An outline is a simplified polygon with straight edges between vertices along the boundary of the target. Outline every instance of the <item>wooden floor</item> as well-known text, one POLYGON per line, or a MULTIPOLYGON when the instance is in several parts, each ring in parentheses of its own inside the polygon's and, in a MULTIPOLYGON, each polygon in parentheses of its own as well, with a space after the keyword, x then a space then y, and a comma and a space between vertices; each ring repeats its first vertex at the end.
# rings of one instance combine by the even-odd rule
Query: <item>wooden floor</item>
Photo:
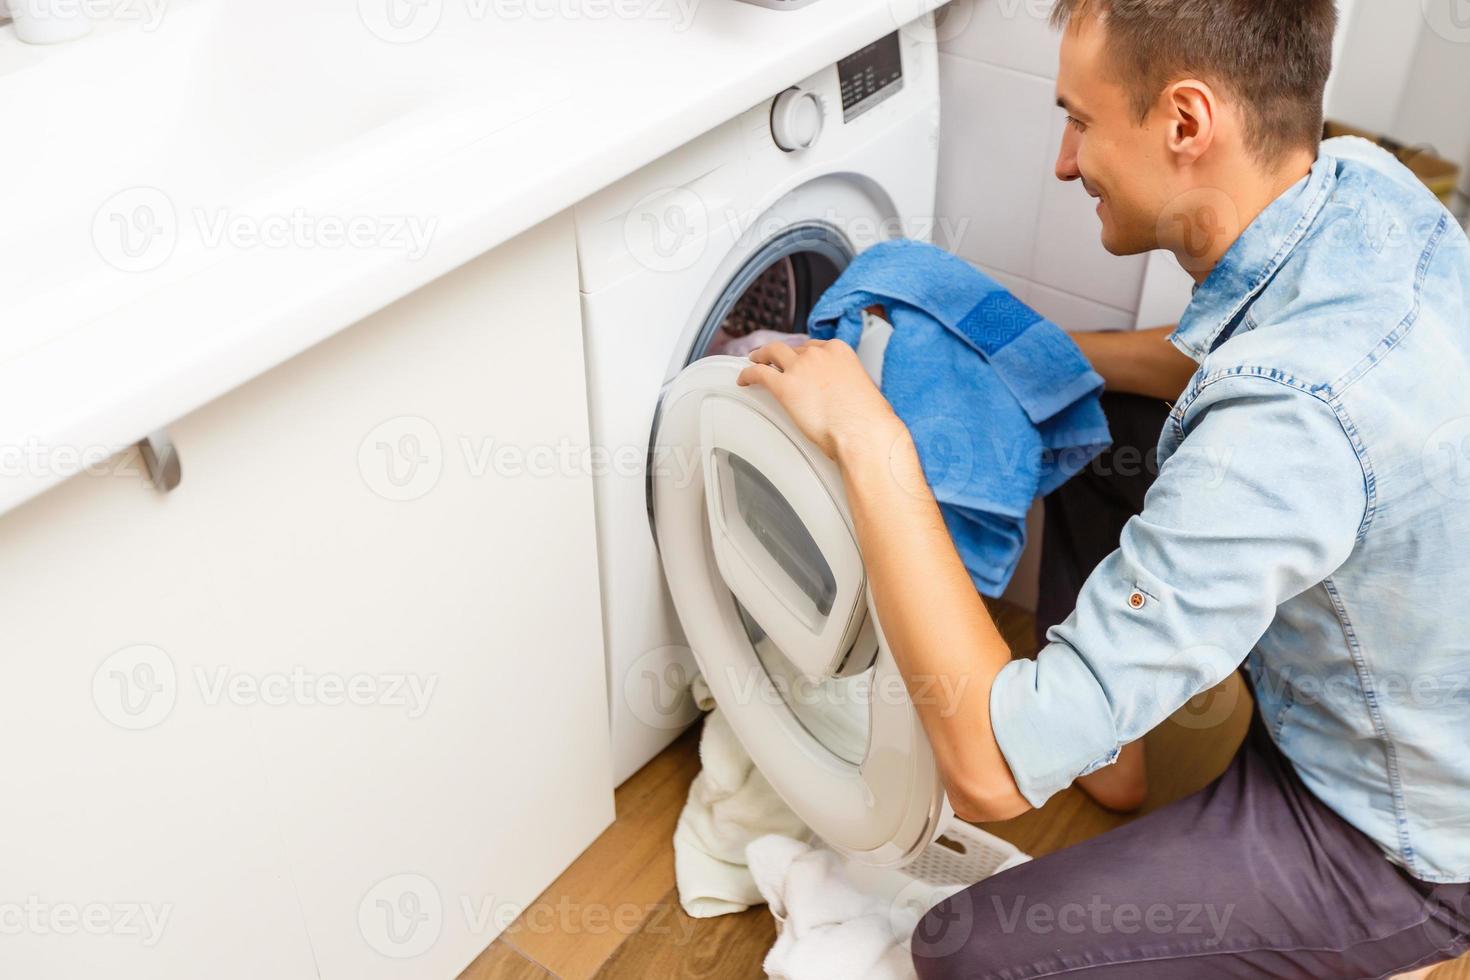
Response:
MULTIPOLYGON (((712 919, 691 919, 677 905, 671 838, 690 783, 699 769, 697 725, 616 790, 616 821, 461 976, 460 980, 645 980, 744 980, 762 977, 761 961, 775 938, 773 920, 764 907, 712 919)), ((1223 770, 1243 738, 1253 706, 1245 689, 1235 679, 1196 699, 1146 738, 1151 793, 1142 814, 1200 789, 1223 770)), ((1104 811, 1075 787, 1056 795, 1043 809, 985 828, 1036 856, 1088 839, 1133 819, 1104 811)), ((1034 652, 1030 615, 1009 605, 994 604, 991 610, 1018 656, 1034 652)), ((1470 980, 1470 971, 1463 962, 1436 970, 1432 980, 1470 980)))

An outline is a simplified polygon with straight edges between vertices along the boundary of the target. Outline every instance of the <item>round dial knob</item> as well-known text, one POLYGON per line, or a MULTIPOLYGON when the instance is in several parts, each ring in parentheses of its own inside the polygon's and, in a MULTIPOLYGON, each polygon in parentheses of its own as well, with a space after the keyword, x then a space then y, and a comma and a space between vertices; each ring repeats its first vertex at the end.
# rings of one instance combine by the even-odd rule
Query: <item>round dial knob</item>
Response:
POLYGON ((774 141, 779 148, 788 152, 808 148, 815 142, 821 131, 823 120, 822 104, 815 94, 796 88, 791 88, 779 94, 774 101, 771 114, 771 132, 774 141))

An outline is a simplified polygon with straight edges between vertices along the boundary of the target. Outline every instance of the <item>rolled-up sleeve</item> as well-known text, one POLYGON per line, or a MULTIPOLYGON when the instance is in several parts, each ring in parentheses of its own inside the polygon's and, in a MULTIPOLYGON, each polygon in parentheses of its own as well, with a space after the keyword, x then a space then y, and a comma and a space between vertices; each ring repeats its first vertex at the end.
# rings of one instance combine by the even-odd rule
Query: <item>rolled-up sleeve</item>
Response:
POLYGON ((1023 796, 1036 807, 1077 778, 1115 761, 1122 746, 1141 737, 1193 697, 1220 682, 1241 663, 1271 623, 1279 604, 1321 583, 1348 558, 1363 523, 1367 498, 1363 467, 1337 414, 1325 399, 1270 377, 1241 373, 1206 383, 1182 417, 1184 438, 1161 467, 1140 514, 1125 524, 1119 547, 1093 571, 1081 591, 1074 614, 1048 632, 1048 643, 1034 660, 1015 660, 1001 671, 991 691, 990 712, 996 738, 1023 796))

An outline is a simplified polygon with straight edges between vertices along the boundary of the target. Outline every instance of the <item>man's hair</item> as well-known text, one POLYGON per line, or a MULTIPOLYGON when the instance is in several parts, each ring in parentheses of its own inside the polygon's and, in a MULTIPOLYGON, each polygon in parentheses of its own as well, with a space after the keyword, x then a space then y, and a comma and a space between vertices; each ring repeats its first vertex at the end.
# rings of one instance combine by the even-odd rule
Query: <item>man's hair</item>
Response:
POLYGON ((1142 122, 1168 83, 1191 76, 1225 88, 1243 106, 1248 147, 1264 164, 1273 164, 1287 151, 1303 148, 1315 151, 1322 137, 1324 88, 1330 71, 1337 16, 1334 0, 1056 0, 1051 17, 1054 26, 1063 27, 1072 19, 1089 18, 1104 26, 1106 47, 1119 80, 1129 91, 1138 122, 1142 122))

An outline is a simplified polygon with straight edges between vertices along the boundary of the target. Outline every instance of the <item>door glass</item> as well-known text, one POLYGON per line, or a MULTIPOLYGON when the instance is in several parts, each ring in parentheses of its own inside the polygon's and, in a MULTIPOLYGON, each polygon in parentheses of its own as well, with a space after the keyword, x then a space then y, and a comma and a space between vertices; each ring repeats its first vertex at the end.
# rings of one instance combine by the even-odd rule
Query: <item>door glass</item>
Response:
POLYGON ((800 518, 777 488, 757 469, 735 453, 717 448, 716 455, 728 462, 733 479, 731 488, 740 517, 762 547, 790 577, 823 617, 830 615, 836 592, 836 581, 831 568, 800 518))
MULTIPOLYGON (((862 763, 867 751, 872 669, 848 678, 828 678, 819 683, 809 680, 781 651, 737 598, 736 604, 752 648, 778 692, 803 728, 836 756, 854 765, 862 763)), ((755 538, 824 617, 831 613, 837 585, 831 567, 790 503, 760 471, 738 455, 722 449, 716 451, 730 467, 732 493, 740 516, 755 538)))
POLYGON ((848 678, 829 678, 818 684, 805 678, 736 600, 737 608, 755 653, 776 689, 803 728, 827 749, 839 758, 854 765, 860 765, 866 756, 869 732, 872 668, 848 678))

